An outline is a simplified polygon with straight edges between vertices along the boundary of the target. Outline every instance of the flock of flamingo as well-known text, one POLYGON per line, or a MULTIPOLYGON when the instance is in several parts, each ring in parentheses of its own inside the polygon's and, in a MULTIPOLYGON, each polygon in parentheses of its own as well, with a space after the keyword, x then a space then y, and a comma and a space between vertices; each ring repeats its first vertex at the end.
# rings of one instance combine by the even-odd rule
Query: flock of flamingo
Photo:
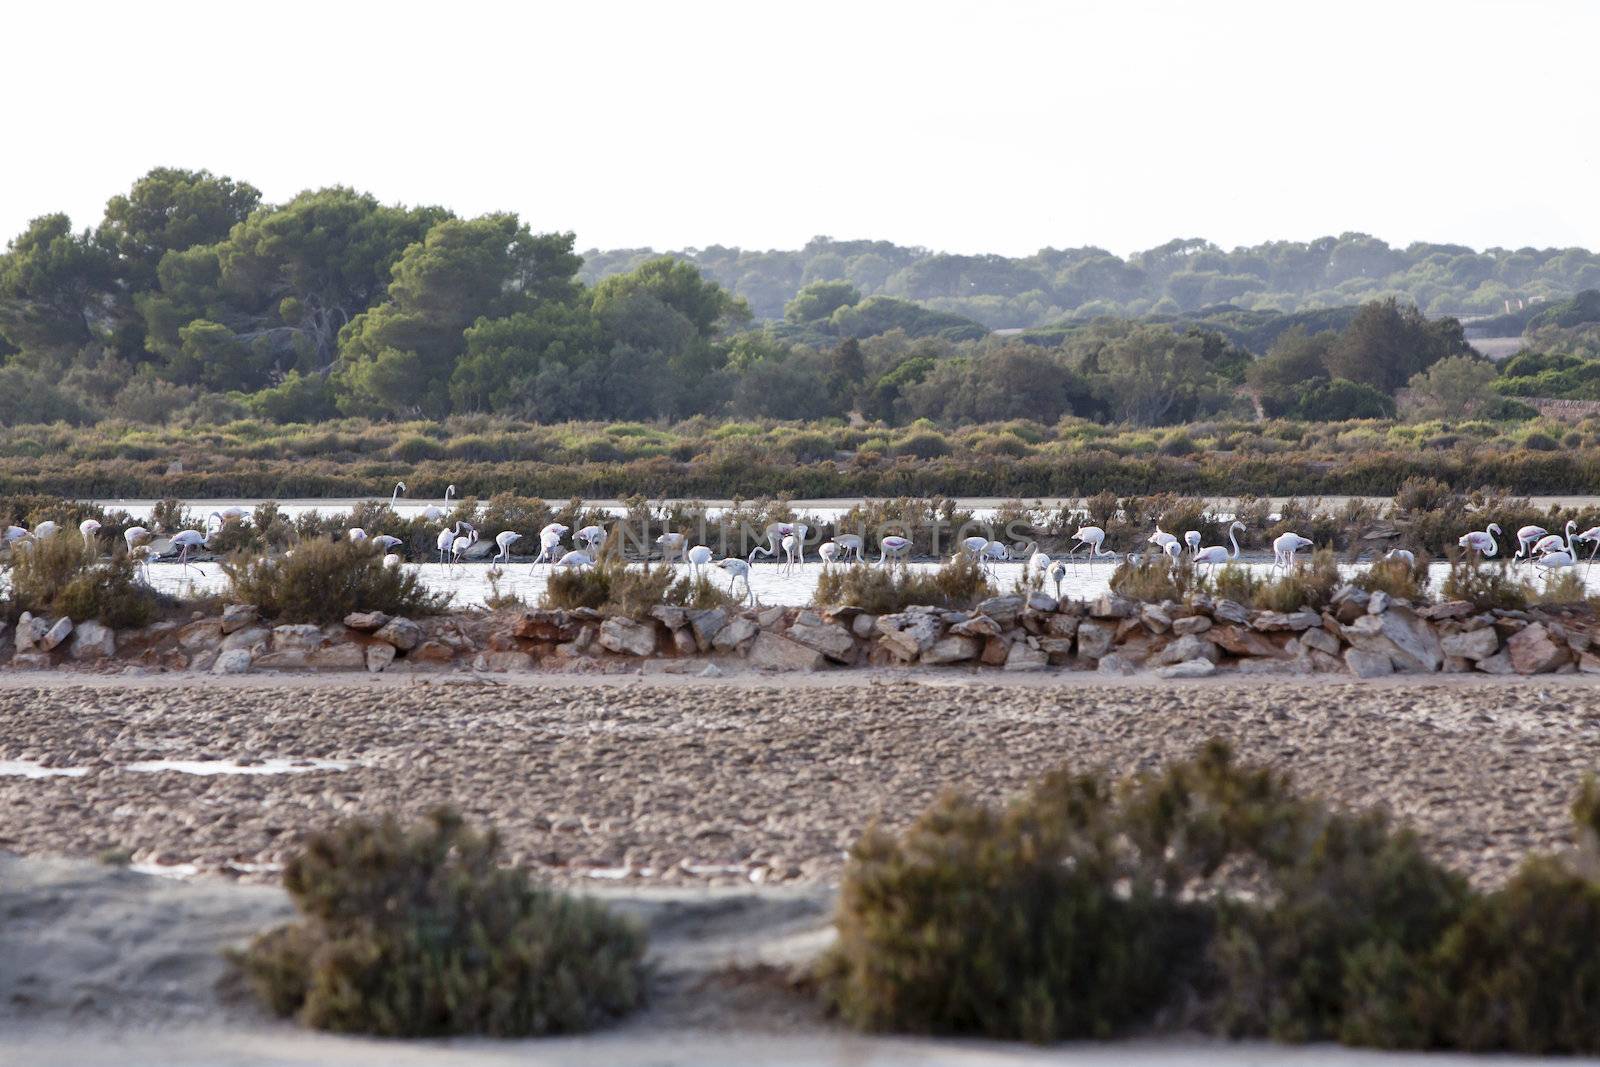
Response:
MULTIPOLYGON (((745 557, 717 558, 707 545, 690 545, 686 534, 667 531, 655 539, 664 563, 685 563, 696 578, 704 567, 715 566, 728 576, 730 593, 742 585, 742 596, 755 600, 748 578, 758 558, 775 560, 781 555, 785 576, 804 563, 808 525, 797 522, 775 522, 765 528, 766 544, 759 544, 745 557)), ((1087 524, 1073 534, 1073 546, 1062 559, 1053 558, 1032 542, 1017 549, 981 535, 963 539, 955 557, 969 556, 987 567, 1004 562, 1026 562, 1027 574, 1051 580, 1058 597, 1070 563, 1092 564, 1101 559, 1120 561, 1124 555, 1105 548, 1106 530, 1087 524)), ((1600 525, 1578 533, 1570 520, 1561 535, 1531 524, 1518 530, 1513 564, 1529 563, 1549 575, 1579 563, 1578 542, 1594 544, 1586 562, 1591 566, 1600 547, 1600 525)), ((574 532, 562 523, 549 523, 538 534, 539 548, 531 563, 531 573, 541 566, 579 569, 594 565, 610 532, 602 525, 588 525, 574 532), (563 545, 570 535, 572 548, 563 545)), ((1228 526, 1228 545, 1201 546, 1202 534, 1192 530, 1179 537, 1157 527, 1145 541, 1174 565, 1185 558, 1194 565, 1216 567, 1239 559, 1238 533, 1247 527, 1237 519, 1228 526)), ((180 565, 189 566, 189 555, 209 546, 224 527, 251 514, 243 507, 228 507, 209 513, 205 531, 184 528, 169 539, 180 565)), ((442 527, 435 540, 440 565, 458 565, 480 538, 475 526, 460 519, 442 527)), ((840 534, 817 546, 821 564, 866 563, 864 539, 857 534, 840 534)), ((31 530, 13 524, 0 533, 0 543, 9 548, 47 540, 60 531, 58 522, 42 521, 31 530)), ((1498 555, 1501 528, 1492 522, 1485 530, 1463 534, 1456 543, 1481 559, 1498 555)), ((389 535, 371 535, 358 526, 345 532, 349 541, 374 543, 384 554, 384 565, 401 566, 403 539, 389 535)), ((1299 551, 1312 547, 1312 540, 1288 531, 1273 540, 1273 568, 1292 569, 1299 551)), ((135 525, 122 532, 130 555, 148 572, 154 536, 146 527, 135 525)), ((901 535, 888 535, 878 542, 880 565, 908 560, 914 542, 901 535)), ((513 547, 524 538, 519 532, 497 533, 492 564, 510 566, 513 547)), ((455 485, 448 486, 443 505, 427 505, 420 513, 427 522, 445 522, 455 485)), ((85 541, 91 541, 102 527, 96 519, 85 519, 78 527, 85 541)), ((1415 565, 1415 555, 1408 550, 1394 549, 1384 558, 1415 565)), ((390 502, 392 508, 407 489, 403 481, 395 486, 390 502)))

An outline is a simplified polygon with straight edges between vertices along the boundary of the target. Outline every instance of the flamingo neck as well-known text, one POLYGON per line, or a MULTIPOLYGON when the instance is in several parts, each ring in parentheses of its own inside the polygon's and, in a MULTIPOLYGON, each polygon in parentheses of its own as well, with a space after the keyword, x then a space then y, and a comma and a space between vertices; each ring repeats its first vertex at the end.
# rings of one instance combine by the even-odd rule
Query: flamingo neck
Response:
POLYGON ((1236 530, 1230 526, 1229 535, 1230 541, 1232 548, 1229 558, 1231 560, 1237 558, 1239 553, 1239 547, 1236 540, 1236 530))

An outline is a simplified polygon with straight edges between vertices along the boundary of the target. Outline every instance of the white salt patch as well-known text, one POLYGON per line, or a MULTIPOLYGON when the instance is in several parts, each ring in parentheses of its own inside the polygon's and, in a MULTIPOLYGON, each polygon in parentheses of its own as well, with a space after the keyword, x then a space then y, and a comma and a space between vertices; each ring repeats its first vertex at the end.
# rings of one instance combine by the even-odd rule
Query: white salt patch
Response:
POLYGON ((224 774, 251 775, 297 773, 321 770, 346 770, 355 765, 353 761, 317 759, 306 760, 275 758, 247 765, 227 760, 164 760, 142 761, 127 764, 121 769, 138 773, 150 773, 166 771, 205 776, 224 774))
POLYGON ((0 760, 0 776, 18 776, 33 779, 52 777, 80 777, 88 774, 88 768, 46 767, 34 761, 20 760, 0 760))
POLYGON ((199 867, 194 864, 185 863, 177 864, 142 863, 129 864, 128 869, 143 874, 172 879, 185 879, 199 875, 199 867))

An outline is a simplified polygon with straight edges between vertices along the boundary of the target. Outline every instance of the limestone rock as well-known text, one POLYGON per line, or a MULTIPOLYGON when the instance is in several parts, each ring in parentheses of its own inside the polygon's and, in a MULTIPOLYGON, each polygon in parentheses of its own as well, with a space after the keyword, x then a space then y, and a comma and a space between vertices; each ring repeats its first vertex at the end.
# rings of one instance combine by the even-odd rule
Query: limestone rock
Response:
POLYGON ((241 649, 249 651, 253 654, 266 651, 270 644, 272 631, 262 626, 251 626, 233 632, 224 637, 221 644, 221 651, 228 651, 241 649))
POLYGON ((367 666, 363 647, 353 642, 344 642, 312 650, 307 653, 307 665, 315 669, 338 670, 359 670, 367 666))
POLYGON ((456 650, 449 645, 437 640, 427 640, 406 651, 409 660, 427 663, 449 663, 455 658, 456 650))
POLYGON ((391 645, 401 652, 409 652, 416 648, 423 642, 425 635, 421 626, 415 622, 403 617, 397 617, 392 619, 373 633, 373 638, 391 645))
POLYGON ((742 615, 730 620, 716 632, 712 640, 713 649, 723 651, 730 651, 736 649, 758 633, 759 627, 755 621, 742 615))
POLYGON ((1014 595, 1007 595, 988 598, 978 603, 976 613, 989 617, 1002 626, 1009 626, 1016 622, 1021 613, 1024 603, 1023 597, 1014 595))
POLYGON ((1028 610, 1042 614, 1053 614, 1058 610, 1059 604, 1056 598, 1042 592, 1036 591, 1028 595, 1026 603, 1028 610))
POLYGON ((289 649, 278 651, 271 651, 255 657, 253 662, 255 667, 261 669, 302 669, 308 666, 309 651, 302 649, 289 649))
POLYGON ((1107 623, 1086 620, 1081 623, 1077 631, 1077 640, 1078 654, 1086 658, 1097 659, 1110 652, 1115 629, 1107 623))
POLYGON ((494 672, 523 671, 534 669, 537 662, 531 654, 521 650, 504 650, 485 653, 482 657, 484 669, 494 672))
POLYGON ((821 653, 830 659, 840 663, 849 663, 854 659, 855 639, 845 627, 836 623, 824 622, 818 618, 815 625, 801 625, 799 620, 788 629, 787 635, 790 639, 821 653))
POLYGON ((1123 676, 1134 674, 1137 670, 1137 665, 1126 657, 1118 653, 1110 653, 1100 658, 1095 669, 1101 673, 1123 676))
POLYGON ((599 632, 599 643, 603 648, 616 653, 637 656, 648 656, 654 653, 656 646, 656 629, 654 623, 640 622, 624 617, 607 618, 601 625, 599 632))
POLYGON ((863 613, 855 616, 851 621, 851 631, 857 637, 865 639, 869 638, 876 632, 877 614, 863 613))
POLYGON ((179 647, 190 652, 219 648, 223 632, 220 618, 199 619, 178 628, 176 635, 179 647))
POLYGON ((1477 670, 1493 675, 1507 675, 1515 673, 1509 653, 1503 650, 1491 656, 1478 660, 1474 665, 1477 670))
POLYGON ((49 631, 49 623, 44 619, 36 617, 25 611, 20 617, 14 639, 15 648, 18 653, 32 652, 36 647, 38 642, 49 631))
POLYGON ((1567 662, 1571 655, 1563 641, 1557 639, 1549 627, 1542 623, 1534 623, 1509 638, 1506 643, 1506 651, 1516 673, 1526 675, 1545 673, 1555 670, 1567 662))
POLYGON ((255 604, 231 604, 224 607, 220 620, 220 630, 222 634, 227 635, 255 623, 259 616, 259 610, 255 604))
POLYGON ((26 670, 47 669, 53 665, 52 657, 48 653, 35 651, 16 652, 10 663, 13 668, 26 670))
POLYGON ((397 654, 397 650, 393 646, 383 642, 374 642, 366 646, 365 653, 365 664, 369 673, 381 673, 393 662, 397 654))
POLYGON ((551 643, 572 641, 580 633, 581 624, 564 611, 541 609, 524 613, 513 626, 512 632, 515 637, 551 643))
POLYGON ((1178 638, 1151 657, 1151 662, 1158 666, 1174 665, 1196 659, 1204 659, 1214 664, 1221 654, 1216 643, 1208 639, 1212 634, 1204 635, 1185 635, 1178 638))
POLYGON ((675 653, 681 657, 693 656, 700 651, 692 630, 685 626, 671 631, 671 639, 675 653))
POLYGON ((1172 634, 1180 636, 1203 633, 1211 628, 1213 624, 1209 617, 1202 615, 1195 615, 1182 617, 1172 620, 1171 627, 1172 634))
POLYGON ((85 660, 106 658, 114 655, 116 648, 114 630, 97 621, 89 620, 77 627, 70 650, 70 657, 75 660, 85 660))
POLYGON ((35 643, 38 650, 47 652, 53 650, 68 638, 73 632, 73 621, 68 617, 64 616, 54 622, 48 629, 35 643))
POLYGON ((1000 666, 1004 664, 1009 654, 1010 641, 1002 635, 986 639, 979 661, 988 666, 1000 666))
POLYGON ((1172 679, 1187 679, 1207 677, 1215 674, 1217 669, 1215 664, 1212 660, 1204 658, 1195 658, 1176 663, 1172 665, 1161 668, 1156 672, 1160 677, 1172 679))
POLYGON ((1003 632, 1002 626, 995 620, 987 616, 979 614, 958 623, 950 627, 950 634, 973 638, 986 638, 996 636, 1003 632))
POLYGON ((1043 670, 1048 664, 1048 656, 1043 650, 1031 647, 1026 641, 1016 641, 1011 645, 1003 667, 1004 670, 1013 672, 1043 670))
POLYGON ((1392 659, 1387 652, 1377 651, 1368 651, 1358 647, 1351 647, 1345 651, 1343 658, 1350 672, 1358 678, 1371 678, 1385 676, 1393 673, 1394 668, 1392 659))
POLYGON ((1342 628, 1346 639, 1353 647, 1366 651, 1390 655, 1395 667, 1402 670, 1432 672, 1440 669, 1444 655, 1438 636, 1430 624, 1420 618, 1407 606, 1393 605, 1383 613, 1363 615, 1342 628))
POLYGON ((824 664, 823 656, 818 652, 785 637, 764 630, 757 633, 747 653, 747 661, 752 667, 782 671, 814 671, 822 668, 824 664))
POLYGON ((1479 629, 1445 635, 1440 640, 1441 649, 1446 655, 1460 657, 1474 661, 1483 659, 1496 653, 1500 646, 1499 635, 1493 627, 1484 627, 1479 629))
POLYGON ((920 661, 925 664, 935 665, 966 661, 977 658, 983 647, 984 641, 977 637, 956 634, 953 628, 950 634, 938 640, 921 654, 920 661))
POLYGON ((1242 605, 1229 599, 1218 599, 1213 604, 1211 610, 1212 617, 1217 621, 1231 623, 1241 626, 1249 625, 1250 618, 1248 610, 1242 605))
POLYGON ((1047 617, 1045 629, 1049 635, 1057 637, 1072 637, 1077 633, 1082 621, 1077 615, 1057 614, 1047 617))
MULTIPOLYGON (((343 622, 346 627, 360 632, 369 633, 379 630, 391 621, 391 617, 384 613, 375 611, 352 613, 345 616, 343 622)), ((223 632, 228 632, 226 625, 223 632)))
POLYGON ((1590 674, 1600 674, 1600 656, 1586 651, 1579 656, 1577 665, 1579 673, 1590 674))
POLYGON ((1477 610, 1470 601, 1452 600, 1418 609, 1418 613, 1421 617, 1434 621, 1440 621, 1464 618, 1473 614, 1477 610))
POLYGON ((1257 614, 1251 623, 1253 629, 1264 632, 1277 631, 1291 631, 1298 632, 1321 627, 1322 621, 1319 613, 1303 610, 1290 613, 1264 611, 1257 614))
POLYGON ((702 652, 709 651, 716 636, 728 623, 729 612, 725 609, 719 607, 707 609, 692 609, 687 612, 688 627, 692 633, 696 646, 702 652))
POLYGON ((218 675, 245 674, 250 670, 252 665, 252 655, 248 650, 239 648, 221 650, 212 665, 211 672, 218 675))
POLYGON ((1170 630, 1173 621, 1167 613, 1154 605, 1147 605, 1141 611, 1139 617, 1146 629, 1155 634, 1162 634, 1170 630))
POLYGON ((906 661, 915 660, 940 637, 943 624, 937 615, 927 611, 909 611, 881 616, 876 625, 884 646, 906 661))
MULTIPOLYGON (((272 651, 302 650, 307 651, 320 647, 325 639, 320 627, 310 624, 292 624, 274 627, 272 637, 272 651)), ((180 635, 180 644, 183 643, 180 635)))
POLYGON ((1320 627, 1305 630, 1297 639, 1304 648, 1315 650, 1329 656, 1338 656, 1343 644, 1336 635, 1320 627))
POLYGON ((1259 634, 1239 625, 1230 624, 1214 627, 1203 634, 1181 640, 1199 640, 1218 646, 1230 653, 1242 657, 1281 657, 1286 655, 1284 650, 1259 634))
POLYGON ((680 606, 661 604, 652 607, 648 613, 650 617, 660 622, 670 630, 675 631, 685 626, 687 619, 686 609, 680 606))
POLYGON ((1105 594, 1098 598, 1089 608, 1090 617, 1097 619, 1125 619, 1133 617, 1138 614, 1139 606, 1132 600, 1113 594, 1105 594))
POLYGON ((1382 614, 1388 610, 1391 602, 1391 597, 1386 591, 1378 590, 1371 593, 1366 609, 1367 614, 1374 615, 1382 614))
POLYGON ((778 625, 783 619, 787 610, 781 606, 773 606, 760 610, 757 614, 757 621, 762 629, 769 629, 778 625))

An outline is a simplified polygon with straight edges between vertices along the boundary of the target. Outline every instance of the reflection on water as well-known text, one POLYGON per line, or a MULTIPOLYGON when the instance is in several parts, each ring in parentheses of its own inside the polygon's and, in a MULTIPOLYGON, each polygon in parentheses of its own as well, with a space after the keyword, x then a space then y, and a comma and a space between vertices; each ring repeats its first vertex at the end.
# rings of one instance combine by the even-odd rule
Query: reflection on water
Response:
MULTIPOLYGON (((794 606, 810 604, 823 564, 808 562, 787 573, 781 563, 757 563, 750 568, 750 586, 761 604, 794 606)), ((492 568, 485 564, 442 565, 408 565, 430 589, 451 593, 454 608, 481 606, 494 594, 489 579, 492 568)), ((176 595, 221 592, 227 584, 216 563, 183 566, 167 563, 151 565, 151 581, 159 590, 176 595)), ((498 586, 501 596, 517 596, 530 605, 537 605, 544 590, 549 568, 541 564, 536 570, 525 562, 499 568, 498 586)), ((1062 596, 1091 600, 1109 591, 1109 579, 1115 567, 1109 562, 1071 564, 1060 590, 1062 596)), ((994 566, 991 582, 1000 593, 1010 592, 1024 574, 1026 564, 1011 563, 994 566)), ((1437 593, 1448 573, 1448 564, 1436 562, 1429 567, 1429 588, 1437 593)), ((1241 562, 1256 577, 1271 578, 1275 572, 1270 562, 1241 562)), ((1579 566, 1576 573, 1586 576, 1590 593, 1600 593, 1600 572, 1579 566)), ((704 568, 714 582, 726 585, 727 578, 719 569, 704 568)), ((1340 565, 1341 574, 1352 575, 1365 569, 1365 565, 1340 565)), ((910 563, 912 569, 932 571, 939 563, 910 563)), ((690 574, 687 566, 675 565, 679 574, 690 574)), ((1055 594, 1054 585, 1047 580, 1044 591, 1055 594)))

